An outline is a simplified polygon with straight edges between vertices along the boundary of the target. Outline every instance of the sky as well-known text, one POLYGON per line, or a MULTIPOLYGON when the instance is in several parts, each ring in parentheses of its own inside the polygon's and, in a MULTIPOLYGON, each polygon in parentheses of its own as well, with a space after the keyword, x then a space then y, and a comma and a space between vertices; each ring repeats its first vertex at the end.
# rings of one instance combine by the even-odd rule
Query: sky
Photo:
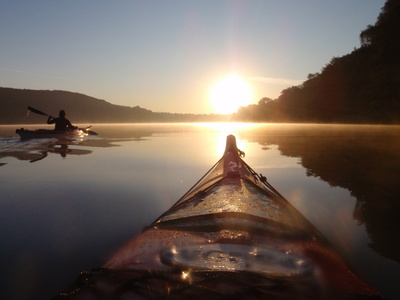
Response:
POLYGON ((310 73, 317 73, 335 57, 343 56, 360 47, 359 34, 369 25, 375 24, 385 0, 145 0, 121 0, 117 1, 101 0, 24 0, 14 1, 0 0, 0 87, 42 90, 63 90, 85 94, 115 104, 133 107, 138 106, 157 112, 207 114, 216 112, 210 101, 210 92, 215 83, 231 74, 237 74, 251 89, 250 104, 257 104, 262 97, 276 99, 285 88, 301 84, 310 73))

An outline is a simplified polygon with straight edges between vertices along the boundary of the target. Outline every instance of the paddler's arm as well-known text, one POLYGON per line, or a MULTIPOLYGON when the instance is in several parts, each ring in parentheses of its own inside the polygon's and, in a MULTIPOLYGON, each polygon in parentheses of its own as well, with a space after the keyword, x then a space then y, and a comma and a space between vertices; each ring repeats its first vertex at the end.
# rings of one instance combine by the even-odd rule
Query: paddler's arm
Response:
POLYGON ((71 129, 72 130, 78 129, 78 126, 73 126, 69 120, 67 120, 67 128, 71 129))
POLYGON ((55 123, 55 119, 50 115, 47 120, 47 124, 51 124, 55 123))

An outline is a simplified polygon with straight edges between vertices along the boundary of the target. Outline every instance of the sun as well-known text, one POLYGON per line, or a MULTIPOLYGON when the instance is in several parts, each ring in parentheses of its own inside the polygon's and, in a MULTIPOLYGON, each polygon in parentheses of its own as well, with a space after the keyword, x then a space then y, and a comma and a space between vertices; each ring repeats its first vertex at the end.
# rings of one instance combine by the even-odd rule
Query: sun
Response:
POLYGON ((230 114, 236 112, 240 106, 246 106, 250 104, 252 95, 251 89, 244 79, 235 74, 231 74, 221 79, 212 86, 210 93, 210 100, 215 112, 221 114, 230 114))

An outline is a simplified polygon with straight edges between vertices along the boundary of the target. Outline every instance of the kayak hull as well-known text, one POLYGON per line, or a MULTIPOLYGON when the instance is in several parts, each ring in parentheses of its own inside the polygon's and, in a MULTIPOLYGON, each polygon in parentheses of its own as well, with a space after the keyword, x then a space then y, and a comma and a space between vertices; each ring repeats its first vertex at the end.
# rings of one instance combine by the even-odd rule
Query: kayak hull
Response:
POLYGON ((65 131, 60 131, 45 129, 30 130, 22 128, 21 129, 17 129, 16 132, 21 138, 22 139, 30 139, 51 138, 69 138, 84 137, 89 135, 89 133, 84 130, 81 129, 65 131))
POLYGON ((256 174, 242 159, 234 137, 228 136, 226 150, 220 161, 191 189, 168 210, 158 218, 137 237, 123 247, 100 268, 84 274, 57 299, 83 299, 106 293, 129 299, 259 299, 379 299, 379 293, 353 272, 342 258, 315 227, 266 181, 264 176, 256 174))

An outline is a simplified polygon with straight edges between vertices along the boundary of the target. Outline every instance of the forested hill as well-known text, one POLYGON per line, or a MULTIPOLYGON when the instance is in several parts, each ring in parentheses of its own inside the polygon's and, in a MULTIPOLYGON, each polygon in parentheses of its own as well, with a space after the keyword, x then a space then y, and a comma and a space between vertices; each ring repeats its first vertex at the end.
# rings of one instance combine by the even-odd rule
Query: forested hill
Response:
POLYGON ((53 116, 57 116, 60 109, 66 110, 68 118, 74 123, 84 123, 88 124, 97 123, 123 123, 146 122, 203 122, 226 121, 227 116, 217 115, 204 115, 184 114, 162 113, 156 113, 138 106, 132 107, 114 105, 103 100, 98 99, 81 94, 64 91, 32 90, 5 88, 0 88, 0 124, 26 124, 45 123, 47 119, 45 116, 29 113, 27 107, 30 106, 53 116))
POLYGON ((360 35, 361 46, 348 55, 333 58, 319 73, 308 75, 308 79, 301 85, 288 88, 282 91, 280 97, 275 100, 265 98, 260 100, 258 104, 241 108, 235 116, 237 121, 268 122, 328 122, 351 123, 400 123, 400 0, 387 0, 379 16, 375 25, 369 25, 360 35))

